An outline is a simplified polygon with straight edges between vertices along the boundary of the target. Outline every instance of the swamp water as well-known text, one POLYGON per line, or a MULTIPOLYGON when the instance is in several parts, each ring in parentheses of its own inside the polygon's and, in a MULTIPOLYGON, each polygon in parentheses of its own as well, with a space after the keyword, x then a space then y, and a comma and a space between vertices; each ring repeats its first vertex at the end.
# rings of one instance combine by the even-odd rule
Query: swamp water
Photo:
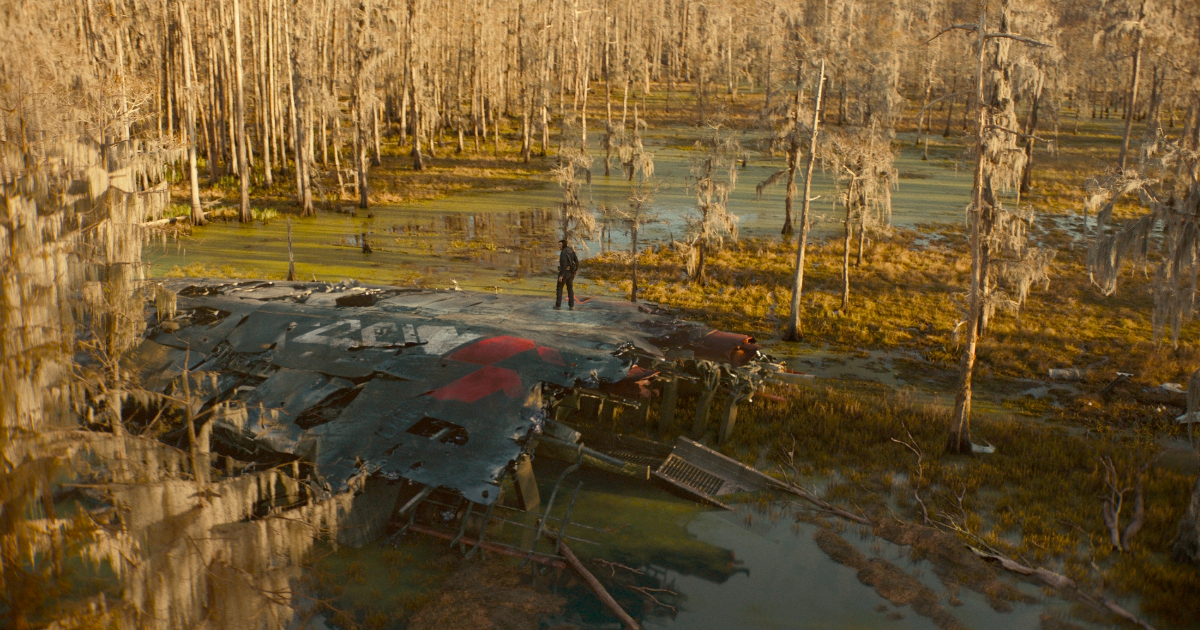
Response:
MULTIPOLYGON (((583 482, 572 509, 568 535, 584 539, 569 542, 574 552, 626 610, 645 627, 696 630, 803 628, 825 629, 933 630, 937 627, 930 618, 917 614, 910 606, 896 606, 857 578, 857 570, 834 561, 813 539, 820 526, 795 519, 802 507, 787 501, 756 501, 753 496, 730 512, 705 507, 677 497, 649 483, 586 469, 565 478, 550 515, 562 518, 576 484, 583 482)), ((351 566, 350 572, 362 583, 336 603, 368 611, 381 606, 402 606, 432 591, 459 554, 440 539, 411 534, 391 543, 379 542, 359 550, 344 550, 326 568, 351 566), (390 563, 413 559, 427 570, 426 575, 390 563)), ((936 594, 940 605, 965 627, 978 630, 1038 627, 1041 614, 1064 619, 1070 608, 1069 602, 1046 596, 1036 586, 1000 576, 1036 601, 1029 603, 1012 602, 1009 612, 995 612, 984 596, 962 586, 951 589, 941 582, 929 561, 911 561, 909 549, 887 542, 853 525, 830 521, 843 538, 866 557, 886 559, 936 594)), ((619 628, 619 623, 572 572, 537 571, 539 564, 521 568, 522 583, 567 599, 564 613, 542 619, 542 627, 619 628)), ((565 464, 542 457, 534 460, 543 501, 547 500, 565 464)), ((519 544, 521 530, 509 524, 488 539, 519 544)), ((493 556, 515 572, 517 561, 493 556)), ((543 541, 538 550, 550 551, 552 545, 543 541)), ((399 619, 386 627, 404 628, 399 619)))
MULTIPOLYGON (((546 176, 526 191, 454 194, 445 198, 358 210, 351 214, 321 210, 313 217, 292 219, 293 247, 298 277, 334 281, 349 277, 364 282, 447 288, 455 283, 464 288, 528 293, 552 290, 560 234, 558 205, 562 190, 546 176), (361 234, 366 233, 374 253, 361 254, 361 234)), ((147 244, 142 258, 150 263, 149 276, 162 276, 177 267, 199 264, 209 269, 226 270, 245 275, 282 277, 287 269, 286 224, 283 216, 264 224, 215 223, 194 229, 191 240, 147 244)), ((912 228, 922 224, 960 222, 970 193, 971 172, 956 167, 959 151, 948 149, 933 151, 929 161, 922 161, 912 139, 903 135, 898 140, 903 145, 896 163, 902 180, 893 194, 893 225, 912 228)), ((699 133, 690 127, 648 132, 645 144, 655 155, 655 181, 660 187, 650 208, 662 221, 642 228, 639 241, 646 245, 684 238, 687 217, 694 216, 695 196, 687 186, 691 161, 698 153, 685 147, 699 133)), ((770 186, 757 200, 754 186, 785 165, 782 158, 754 150, 747 140, 748 166, 738 169, 738 182, 727 207, 739 217, 742 238, 779 238, 784 202, 783 185, 770 186)), ((583 198, 590 207, 626 206, 630 188, 615 163, 610 177, 604 177, 603 156, 593 147, 592 183, 584 187, 583 198)), ((814 238, 842 232, 832 177, 818 171, 814 177, 814 238)), ((628 236, 620 225, 613 225, 610 244, 595 240, 577 249, 584 258, 609 248, 628 249, 628 236)), ((586 273, 580 280, 582 294, 588 292, 586 273)), ((353 208, 353 201, 342 201, 340 207, 353 208)))
MULTIPOLYGON (((747 503, 736 512, 715 511, 678 498, 647 483, 583 470, 566 480, 552 514, 562 517, 578 479, 584 481, 570 520, 599 529, 577 528, 568 533, 592 542, 571 542, 576 554, 608 585, 615 598, 648 628, 935 628, 932 620, 890 603, 856 578, 856 570, 831 560, 814 542, 815 525, 796 521, 790 504, 765 504, 766 513, 747 503), (637 575, 595 561, 594 557, 638 569, 637 575), (651 603, 646 592, 675 609, 651 603), (634 586, 673 591, 637 591, 634 586)), ((349 214, 319 210, 317 216, 291 221, 297 275, 333 281, 351 277, 364 282, 527 293, 552 291, 561 190, 547 178, 526 191, 455 195, 441 199, 374 208, 349 214), (365 232, 374 252, 362 255, 360 237, 365 232)), ((372 627, 404 628, 404 615, 425 604, 448 576, 458 554, 444 541, 412 534, 395 546, 381 541, 360 549, 327 550, 311 571, 315 589, 339 584, 338 594, 326 593, 339 608, 362 613, 358 620, 372 627)), ((148 244, 144 253, 153 277, 197 263, 209 269, 280 277, 287 271, 286 223, 278 218, 267 224, 215 223, 197 230, 188 242, 148 244)), ((930 162, 922 161, 911 138, 903 137, 897 165, 902 180, 894 195, 893 225, 901 227, 960 222, 970 189, 970 172, 955 167, 957 150, 933 151, 930 162)), ((926 563, 908 561, 906 550, 850 528, 842 535, 869 557, 883 556, 933 590, 951 613, 969 628, 1033 628, 1040 613, 1064 614, 1068 604, 1021 586, 1041 602, 1015 605, 1010 613, 996 613, 978 593, 958 589, 959 606, 946 605, 947 591, 926 563)), ((697 131, 673 129, 646 133, 646 147, 655 154, 655 178, 660 184, 652 209, 664 221, 642 228, 641 241, 647 245, 682 238, 696 200, 686 185, 693 152, 679 139, 697 131)), ((741 237, 776 239, 782 222, 783 188, 776 185, 755 198, 755 185, 783 166, 783 159, 748 149, 749 165, 738 169, 738 185, 729 202, 730 211, 740 216, 741 237)), ((549 627, 561 621, 585 628, 616 628, 618 623, 568 570, 555 580, 552 575, 529 579, 568 600, 564 618, 544 620, 549 627)), ((793 368, 836 378, 864 377, 903 387, 890 357, 875 356, 851 366, 819 353, 793 361, 793 368)), ((583 190, 589 206, 624 206, 630 190, 615 164, 608 178, 594 148, 593 182, 583 190)), ((835 235, 843 230, 830 175, 818 173, 814 180, 814 238, 835 235)), ((624 230, 614 225, 611 244, 595 241, 578 250, 582 258, 629 245, 624 230)), ((537 470, 544 500, 563 466, 541 458, 537 470)), ((523 531, 508 525, 496 537, 519 544, 523 531)), ((312 626, 347 627, 334 617, 317 615, 312 626)), ((586 273, 577 285, 582 294, 589 294, 586 273)))

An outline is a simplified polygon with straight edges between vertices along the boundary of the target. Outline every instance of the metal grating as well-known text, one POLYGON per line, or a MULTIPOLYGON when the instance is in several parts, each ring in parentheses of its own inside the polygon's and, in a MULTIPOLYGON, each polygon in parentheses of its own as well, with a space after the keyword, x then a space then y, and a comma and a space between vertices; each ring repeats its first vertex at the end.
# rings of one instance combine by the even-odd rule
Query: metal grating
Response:
POLYGON ((656 472, 660 475, 667 477, 678 483, 697 490, 705 495, 714 496, 725 480, 702 469, 672 454, 656 472))
POLYGON ((613 451, 606 453, 612 456, 626 462, 637 465, 657 467, 664 462, 663 458, 659 456, 640 454, 627 451, 613 451))

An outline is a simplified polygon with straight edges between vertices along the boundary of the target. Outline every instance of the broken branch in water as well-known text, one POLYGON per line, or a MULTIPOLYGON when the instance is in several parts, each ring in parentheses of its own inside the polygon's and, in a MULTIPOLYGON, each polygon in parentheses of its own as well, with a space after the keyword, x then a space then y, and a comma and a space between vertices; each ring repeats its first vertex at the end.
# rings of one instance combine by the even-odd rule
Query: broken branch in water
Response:
POLYGON ((1103 500, 1102 514, 1105 524, 1110 534, 1110 540, 1114 548, 1120 551, 1128 551, 1132 537, 1141 529, 1144 522, 1144 502, 1143 481, 1144 475, 1153 460, 1147 462, 1141 466, 1135 474, 1134 485, 1121 487, 1121 480, 1111 457, 1106 456, 1099 459, 1105 470, 1105 482, 1110 492, 1109 496, 1103 500), (1134 512, 1130 522, 1122 532, 1120 526, 1120 516, 1126 492, 1134 491, 1134 512))
MULTIPOLYGON (((581 562, 565 542, 560 542, 559 550, 567 562, 592 590, 606 607, 617 616, 628 630, 641 630, 641 626, 623 610, 591 572, 581 562)), ((545 530, 542 534, 553 541, 562 541, 552 533, 545 530)))
POLYGON ((677 595, 677 593, 668 589, 644 587, 635 586, 631 586, 630 589, 640 593, 655 604, 672 610, 673 611, 677 609, 675 607, 664 603, 657 599, 651 592, 663 592, 672 595, 677 595))
POLYGON ((618 568, 628 571, 637 575, 644 575, 643 571, 618 563, 609 561, 599 558, 592 558, 592 562, 603 565, 610 570, 611 575, 615 578, 615 569, 618 568))
POLYGON ((923 453, 906 424, 902 422, 902 425, 908 437, 908 442, 906 442, 893 437, 890 440, 904 446, 915 454, 917 458, 917 477, 916 482, 913 486, 913 494, 915 499, 921 508, 925 525, 930 525, 930 521, 927 506, 921 498, 919 494, 919 490, 923 480, 923 453))
POLYGON ((1106 612, 1114 614, 1141 627, 1145 630, 1155 630, 1153 626, 1133 614, 1115 602, 1101 595, 1096 597, 1089 596, 1079 591, 1075 582, 1066 576, 1062 575, 1041 567, 1034 568, 1024 565, 998 553, 989 553, 972 546, 967 547, 980 558, 997 561, 1005 569, 1025 576, 1035 576, 1047 585, 1067 594, 1073 594, 1077 600, 1098 612, 1106 612))

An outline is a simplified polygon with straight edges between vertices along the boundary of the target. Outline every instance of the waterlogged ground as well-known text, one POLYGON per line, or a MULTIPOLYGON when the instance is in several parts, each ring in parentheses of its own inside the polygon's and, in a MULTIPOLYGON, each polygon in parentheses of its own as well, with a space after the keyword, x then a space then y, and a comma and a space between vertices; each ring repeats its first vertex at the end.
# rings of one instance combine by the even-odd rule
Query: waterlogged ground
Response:
MULTIPOLYGON (((930 629, 936 624, 908 607, 893 605, 857 578, 857 570, 833 560, 813 541, 818 526, 795 518, 795 505, 748 501, 732 513, 705 508, 642 482, 584 470, 569 477, 552 512, 561 517, 578 480, 584 482, 572 509, 572 521, 589 526, 572 529, 574 550, 605 583, 619 602, 648 628, 813 628, 930 629), (593 559, 622 564, 637 573, 593 559)), ((547 176, 522 191, 456 194, 439 199, 357 210, 350 201, 311 217, 291 221, 296 267, 300 277, 432 287, 547 294, 552 291, 559 229, 559 187, 547 176), (360 253, 364 232, 374 252, 360 253)), ((356 615, 355 623, 331 613, 319 616, 332 627, 405 627, 404 619, 435 596, 459 552, 432 538, 410 535, 397 547, 381 542, 362 549, 333 551, 313 568, 318 590, 326 588, 338 608, 356 615)), ((150 275, 164 275, 176 267, 244 276, 282 277, 287 268, 286 225, 281 216, 266 224, 216 223, 196 230, 191 240, 147 245, 150 275)), ((766 351, 786 362, 791 369, 818 377, 904 390, 918 400, 945 407, 953 403, 953 374, 912 368, 923 361, 902 351, 837 352, 764 340, 766 351)), ((900 186, 894 193, 893 225, 907 228, 961 222, 971 183, 958 147, 934 147, 924 162, 911 134, 899 137, 900 186)), ((850 527, 840 534, 866 556, 884 558, 937 594, 940 603, 967 628, 1038 628, 1040 615, 1065 618, 1070 605, 1023 583, 1018 587, 1039 601, 1014 604, 1009 612, 997 612, 975 591, 943 585, 928 562, 910 560, 907 550, 850 527)), ((661 222, 645 227, 640 239, 651 244, 681 238, 696 201, 687 186, 697 129, 675 127, 648 130, 645 144, 656 156, 654 205, 661 222)), ((744 137, 748 166, 738 169, 738 183, 728 206, 739 217, 742 237, 777 238, 782 219, 783 188, 775 185, 757 199, 754 186, 784 165, 782 159, 761 152, 761 137, 744 137)), ((543 621, 551 627, 560 622, 583 628, 616 628, 618 623, 571 573, 533 577, 526 568, 525 583, 567 598, 564 615, 543 621)), ((976 392, 977 414, 1014 417, 1016 399, 1054 400, 1076 394, 1072 384, 1020 379, 976 392)), ((630 191, 615 163, 607 178, 593 131, 593 177, 583 196, 591 207, 624 205, 630 191)), ((841 233, 831 176, 819 172, 814 179, 815 238, 841 233)), ((626 233, 614 227, 610 243, 594 241, 579 250, 582 258, 628 246, 626 233)), ((1068 248, 1081 243, 1083 223, 1076 215, 1043 216, 1071 236, 1068 248)), ((544 501, 563 466, 541 457, 536 464, 544 501)), ((529 531, 510 525, 494 537, 515 544, 529 544, 529 531)), ((1195 463, 1187 444, 1164 444, 1169 455, 1188 452, 1177 467, 1193 471, 1195 463)), ((610 292, 589 282, 585 273, 576 284, 581 294, 610 292)))
MULTIPOLYGON (((858 579, 857 570, 833 560, 813 539, 822 525, 795 518, 802 507, 776 497, 768 502, 749 497, 732 512, 704 507, 677 497, 649 483, 585 469, 568 476, 550 514, 563 517, 575 486, 582 481, 570 518, 579 525, 569 529, 572 549, 625 609, 645 627, 695 630, 754 629, 828 629, 933 630, 936 623, 907 606, 894 604, 858 579)), ((443 541, 416 534, 359 550, 343 550, 318 564, 322 570, 349 574, 349 585, 333 603, 361 620, 377 619, 382 627, 403 627, 403 621, 391 612, 428 600, 459 555, 443 541), (391 565, 413 561, 424 573, 415 577, 409 568, 391 565)), ((1066 618, 1071 604, 1045 595, 1034 585, 1002 578, 1030 597, 1030 603, 1014 602, 1006 613, 992 609, 985 597, 965 586, 946 586, 928 561, 910 559, 910 550, 831 520, 834 530, 866 557, 884 559, 915 580, 906 588, 928 587, 946 610, 965 627, 980 630, 1038 627, 1040 615, 1066 618)), ((544 620, 548 627, 615 628, 620 624, 572 572, 541 572, 535 564, 520 570, 525 585, 566 598, 565 612, 544 620)), ((543 501, 547 500, 565 464, 539 457, 535 465, 543 501)), ((511 524, 489 534, 489 540, 528 545, 530 537, 511 524)), ((515 562, 492 556, 490 562, 499 562, 516 572, 515 562)), ((544 542, 539 549, 549 551, 552 545, 544 542)))
MULTIPOLYGON (((462 288, 528 293, 552 289, 559 225, 560 188, 546 174, 528 190, 479 194, 457 194, 440 199, 358 210, 350 200, 339 204, 344 211, 319 210, 316 216, 292 220, 293 248, 297 272, 301 277, 335 281, 349 277, 364 282, 445 287, 458 283, 462 288), (363 255, 360 240, 365 232, 374 253, 363 255)), ((194 267, 247 276, 281 276, 287 272, 286 223, 282 215, 265 224, 257 222, 251 225, 219 221, 194 230, 191 240, 150 243, 144 253, 152 276, 166 275, 175 267, 194 267)), ((970 172, 960 168, 961 152, 954 148, 932 149, 929 161, 922 161, 914 139, 901 135, 902 146, 897 166, 901 179, 894 196, 893 224, 899 227, 960 221, 970 188, 970 172)), ((698 153, 689 146, 701 130, 675 127, 647 132, 646 147, 655 154, 655 183, 659 187, 651 207, 662 222, 643 227, 640 242, 657 243, 684 238, 687 217, 694 215, 695 193, 688 187, 690 165, 698 153)), ((761 138, 745 137, 747 167, 737 169, 738 183, 727 205, 738 217, 742 237, 777 238, 783 215, 783 185, 771 186, 757 199, 754 186, 785 166, 782 157, 772 157, 760 150, 761 138)), ((584 200, 592 207, 627 205, 630 188, 614 160, 612 175, 605 178, 603 160, 593 134, 593 182, 584 188, 584 200)), ((829 235, 842 231, 831 176, 819 171, 814 178, 814 237, 829 235)), ((609 248, 628 248, 628 236, 619 225, 610 230, 611 243, 594 241, 579 251, 584 258, 609 248)))

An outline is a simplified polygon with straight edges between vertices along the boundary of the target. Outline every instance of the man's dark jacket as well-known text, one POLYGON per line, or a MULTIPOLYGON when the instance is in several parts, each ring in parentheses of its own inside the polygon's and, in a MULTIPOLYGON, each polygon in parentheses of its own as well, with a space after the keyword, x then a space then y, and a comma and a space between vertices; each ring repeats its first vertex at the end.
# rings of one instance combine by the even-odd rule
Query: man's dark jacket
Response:
POLYGON ((578 270, 579 264, 578 258, 572 247, 566 246, 560 252, 558 275, 564 277, 574 277, 578 270))

